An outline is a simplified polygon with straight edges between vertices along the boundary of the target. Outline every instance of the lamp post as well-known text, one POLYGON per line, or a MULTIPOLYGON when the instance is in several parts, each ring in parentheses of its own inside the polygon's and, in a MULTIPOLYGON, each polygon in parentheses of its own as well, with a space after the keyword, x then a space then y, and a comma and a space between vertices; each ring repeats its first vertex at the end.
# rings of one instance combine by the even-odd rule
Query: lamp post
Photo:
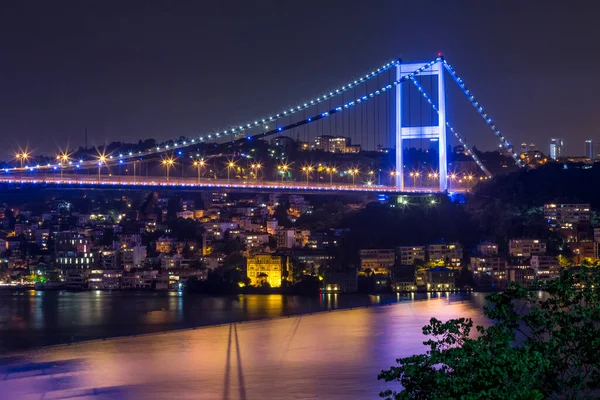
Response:
POLYGON ((336 167, 327 167, 326 170, 326 172, 328 172, 330 176, 330 186, 333 186, 332 179, 333 174, 337 171, 336 167))
POLYGON ((394 180, 397 174, 397 172, 395 171, 391 171, 390 174, 390 186, 394 186, 393 183, 394 180))
POLYGON ((227 165, 227 180, 228 186, 230 183, 230 170, 235 167, 235 163, 233 161, 229 161, 227 165))
POLYGON ((281 181, 283 184, 285 174, 286 174, 289 169, 289 165, 285 164, 283 164, 278 166, 278 170, 280 171, 281 177, 281 181))
POLYGON ((172 158, 165 158, 167 159, 163 159, 161 163, 165 166, 166 170, 166 180, 168 183, 169 179, 169 173, 170 167, 174 165, 174 159, 172 158))
POLYGON ((198 172, 197 179, 197 183, 200 183, 201 175, 201 169, 204 168, 205 164, 205 161, 201 159, 201 160, 194 161, 193 165, 197 167, 197 174, 198 172))
POLYGON ((302 171, 306 174, 306 182, 307 188, 309 183, 309 178, 310 174, 313 170, 313 166, 311 165, 306 166, 302 167, 302 171))
POLYGON ((352 184, 354 187, 355 183, 355 176, 358 175, 359 171, 359 169, 357 168, 351 168, 349 171, 349 172, 352 177, 352 184))
POLYGON ((101 178, 101 169, 102 165, 106 163, 106 156, 104 155, 100 155, 98 158, 98 182, 100 182, 101 178))
POLYGON ((257 181, 258 173, 262 166, 260 163, 253 163, 251 166, 251 168, 254 172, 255 178, 255 182, 257 181))

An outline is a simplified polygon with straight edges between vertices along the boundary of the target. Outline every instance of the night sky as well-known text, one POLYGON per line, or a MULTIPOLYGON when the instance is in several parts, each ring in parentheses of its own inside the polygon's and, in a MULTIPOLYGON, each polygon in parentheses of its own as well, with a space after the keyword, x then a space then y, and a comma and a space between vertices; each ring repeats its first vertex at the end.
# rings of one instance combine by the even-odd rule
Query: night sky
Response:
MULTIPOLYGON (((131 141, 148 138, 163 140, 207 132, 279 110, 350 80, 398 56, 407 61, 429 61, 440 51, 449 60, 515 147, 523 140, 533 141, 546 152, 550 137, 564 137, 568 153, 576 155, 584 153, 584 140, 590 138, 600 141, 600 50, 600 3, 595 1, 398 1, 207 1, 40 1, 4 1, 0 10, 0 134, 3 142, 0 157, 7 158, 21 145, 50 155, 69 141, 71 148, 83 145, 84 129, 88 129, 90 145, 116 140, 131 141)), ((449 118, 477 147, 490 149, 498 146, 494 137, 464 99, 453 95, 449 118)))

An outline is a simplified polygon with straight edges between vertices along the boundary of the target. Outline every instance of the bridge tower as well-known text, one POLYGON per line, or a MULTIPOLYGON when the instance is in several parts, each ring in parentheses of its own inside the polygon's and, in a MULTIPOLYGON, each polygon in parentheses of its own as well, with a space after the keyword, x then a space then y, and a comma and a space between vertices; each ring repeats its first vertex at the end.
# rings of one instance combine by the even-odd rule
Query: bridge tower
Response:
MULTIPOLYGON (((406 139, 438 139, 439 169, 439 187, 440 191, 447 191, 447 153, 446 126, 445 91, 444 80, 444 69, 443 60, 439 60, 431 66, 418 74, 420 76, 429 75, 433 75, 437 76, 438 100, 438 121, 437 125, 429 126, 403 126, 402 109, 403 102, 402 95, 402 85, 397 85, 395 94, 396 96, 395 113, 396 119, 395 123, 396 163, 396 189, 399 191, 405 191, 405 184, 403 152, 403 141, 406 139)), ((398 80, 414 72, 423 66, 423 63, 400 63, 396 65, 396 79, 398 80)))

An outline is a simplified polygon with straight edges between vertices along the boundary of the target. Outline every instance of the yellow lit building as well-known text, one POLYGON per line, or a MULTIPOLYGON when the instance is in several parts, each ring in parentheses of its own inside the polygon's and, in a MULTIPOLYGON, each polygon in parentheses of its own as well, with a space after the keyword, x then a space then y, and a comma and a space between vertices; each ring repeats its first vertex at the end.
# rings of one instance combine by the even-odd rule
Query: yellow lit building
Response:
POLYGON ((267 283, 272 287, 281 287, 282 281, 282 272, 284 265, 284 258, 285 257, 267 254, 257 254, 247 257, 247 275, 250 280, 250 284, 254 286, 260 286, 265 283, 267 283))

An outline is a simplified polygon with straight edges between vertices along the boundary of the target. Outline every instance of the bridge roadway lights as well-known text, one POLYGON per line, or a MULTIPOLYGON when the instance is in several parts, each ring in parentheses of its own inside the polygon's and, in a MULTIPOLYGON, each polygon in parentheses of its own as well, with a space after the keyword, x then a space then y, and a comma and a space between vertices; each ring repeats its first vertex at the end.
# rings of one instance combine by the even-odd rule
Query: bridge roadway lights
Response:
MULTIPOLYGON (((256 184, 251 182, 245 183, 233 183, 228 184, 220 182, 203 182, 199 184, 194 182, 162 182, 157 180, 141 181, 114 180, 97 182, 96 180, 87 180, 79 177, 68 179, 36 178, 22 179, 5 177, 0 177, 0 182, 11 184, 17 183, 26 184, 33 184, 68 185, 71 187, 78 185, 86 187, 93 187, 97 186, 104 187, 114 186, 121 187, 153 187, 191 189, 213 189, 217 188, 235 190, 278 190, 301 191, 310 191, 316 193, 337 193, 341 192, 356 193, 377 193, 398 194, 402 193, 420 195, 442 193, 437 191, 427 189, 419 190, 407 190, 399 193, 395 187, 385 186, 361 186, 343 185, 331 186, 325 185, 321 186, 311 185, 307 185, 299 183, 292 185, 288 183, 282 184, 275 182, 271 184, 266 183, 256 184)), ((466 191, 467 190, 453 190, 458 193, 466 191)))

